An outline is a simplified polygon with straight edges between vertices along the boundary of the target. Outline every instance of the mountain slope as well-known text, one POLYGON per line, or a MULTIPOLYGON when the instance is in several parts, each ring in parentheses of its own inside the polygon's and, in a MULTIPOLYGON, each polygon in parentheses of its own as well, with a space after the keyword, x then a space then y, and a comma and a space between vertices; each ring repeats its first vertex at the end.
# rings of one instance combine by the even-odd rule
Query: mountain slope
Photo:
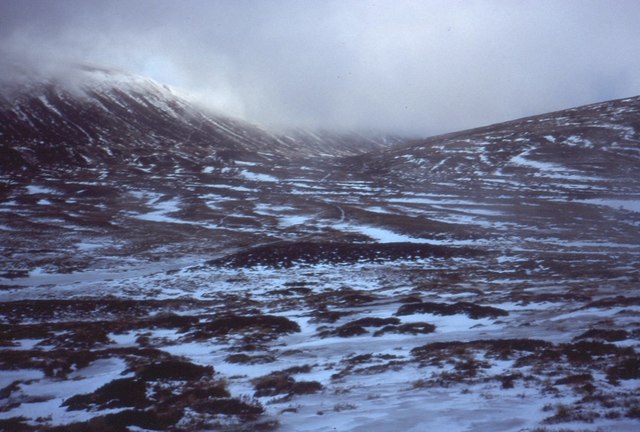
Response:
POLYGON ((40 80, 5 89, 0 100, 0 136, 2 144, 2 169, 13 172, 32 171, 52 167, 71 169, 78 167, 121 167, 126 164, 148 168, 196 169, 207 166, 221 166, 236 159, 253 161, 297 158, 321 154, 336 156, 357 153, 386 145, 383 138, 373 139, 355 134, 327 134, 326 138, 306 131, 297 131, 287 135, 277 135, 243 121, 213 114, 193 104, 168 87, 158 84, 151 80, 115 71, 92 68, 73 69, 72 77, 63 83, 53 80, 40 80))
POLYGON ((415 141, 376 153, 354 158, 352 167, 368 174, 412 182, 430 182, 466 178, 471 180, 480 187, 516 178, 532 183, 538 182, 547 187, 550 182, 565 188, 588 186, 590 181, 600 176, 609 180, 620 179, 622 191, 625 182, 638 180, 634 174, 640 162, 640 96, 590 105, 489 126, 415 141))

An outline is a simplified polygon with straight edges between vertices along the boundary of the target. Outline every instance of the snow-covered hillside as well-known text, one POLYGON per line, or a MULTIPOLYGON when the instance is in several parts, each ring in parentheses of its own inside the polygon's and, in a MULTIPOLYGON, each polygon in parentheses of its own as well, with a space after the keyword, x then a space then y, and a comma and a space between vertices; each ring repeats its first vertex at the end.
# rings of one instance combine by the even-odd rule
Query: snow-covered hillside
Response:
POLYGON ((51 84, 33 86, 28 92, 7 92, 1 109, 0 243, 3 264, 0 284, 0 430, 85 430, 482 431, 636 431, 640 423, 640 298, 638 294, 640 267, 640 97, 614 101, 421 140, 300 131, 280 134, 201 111, 169 89, 147 80, 91 69, 73 93, 51 84))

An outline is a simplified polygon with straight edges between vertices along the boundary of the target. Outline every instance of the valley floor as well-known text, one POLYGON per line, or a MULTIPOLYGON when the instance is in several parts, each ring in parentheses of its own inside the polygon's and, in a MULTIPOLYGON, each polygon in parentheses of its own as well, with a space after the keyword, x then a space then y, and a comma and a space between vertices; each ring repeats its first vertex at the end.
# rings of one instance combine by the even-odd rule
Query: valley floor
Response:
POLYGON ((2 212, 12 212, 3 229, 8 267, 0 294, 0 430, 143 430, 422 431, 636 431, 640 423, 640 298, 637 293, 640 249, 626 233, 637 230, 639 217, 631 199, 611 206, 605 197, 577 200, 560 193, 543 197, 527 184, 480 194, 445 184, 407 190, 381 189, 363 180, 326 180, 308 168, 306 177, 272 173, 273 179, 234 176, 185 180, 173 190, 134 182, 113 198, 104 190, 123 186, 66 181, 27 186, 3 203, 2 212))

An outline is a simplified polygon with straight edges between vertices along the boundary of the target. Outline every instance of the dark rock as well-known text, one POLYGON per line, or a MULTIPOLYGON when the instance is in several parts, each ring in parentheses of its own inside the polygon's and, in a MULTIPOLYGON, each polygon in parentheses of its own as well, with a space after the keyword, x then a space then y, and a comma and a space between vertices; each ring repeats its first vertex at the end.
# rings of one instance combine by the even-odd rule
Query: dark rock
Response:
POLYGON ((200 366, 186 361, 174 360, 167 360, 161 362, 149 364, 144 366, 136 372, 136 376, 145 381, 166 380, 195 380, 204 377, 209 377, 213 375, 214 371, 213 367, 209 366, 200 366))
POLYGON ((508 312, 502 309, 489 306, 482 306, 466 302, 459 302, 450 304, 429 302, 420 302, 418 303, 409 303, 401 305, 396 314, 400 316, 421 313, 427 313, 448 316, 458 314, 465 314, 473 319, 488 318, 496 318, 502 316, 507 316, 508 312))

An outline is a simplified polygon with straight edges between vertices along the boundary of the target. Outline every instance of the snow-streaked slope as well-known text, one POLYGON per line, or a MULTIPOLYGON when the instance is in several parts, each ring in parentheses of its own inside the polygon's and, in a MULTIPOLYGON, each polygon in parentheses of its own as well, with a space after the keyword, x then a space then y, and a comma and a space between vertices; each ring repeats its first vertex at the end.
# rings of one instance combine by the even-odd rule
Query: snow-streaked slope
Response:
POLYGON ((51 168, 74 170, 81 167, 122 169, 124 164, 161 171, 181 169, 192 171, 206 166, 219 167, 236 160, 265 161, 296 159, 312 155, 349 155, 388 145, 388 137, 371 138, 355 134, 325 134, 328 138, 306 131, 298 131, 291 134, 277 134, 244 121, 208 111, 193 103, 178 91, 149 79, 112 70, 83 67, 73 69, 65 81, 39 79, 6 86, 0 93, 0 133, 2 148, 2 169, 15 173, 51 168))
POLYGON ((467 180, 466 187, 489 193, 493 189, 500 189, 504 183, 523 188, 547 190, 553 188, 567 193, 602 187, 602 183, 618 178, 621 191, 628 186, 625 182, 638 180, 633 174, 640 163, 640 96, 591 105, 460 132, 415 141, 376 153, 354 158, 352 168, 374 176, 379 175, 392 180, 426 183, 467 180))

